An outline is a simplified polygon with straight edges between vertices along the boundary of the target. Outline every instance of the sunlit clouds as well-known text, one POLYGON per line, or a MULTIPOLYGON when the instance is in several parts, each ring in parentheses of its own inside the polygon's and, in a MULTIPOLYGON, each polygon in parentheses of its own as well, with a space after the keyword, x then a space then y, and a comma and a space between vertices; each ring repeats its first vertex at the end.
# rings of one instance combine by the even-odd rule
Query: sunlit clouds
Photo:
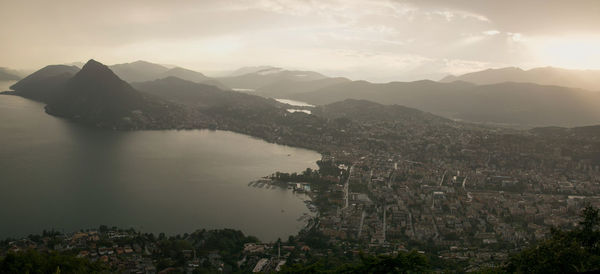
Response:
POLYGON ((251 65, 271 65, 289 68, 316 70, 330 75, 383 82, 397 80, 438 79, 448 74, 458 74, 492 67, 515 66, 526 68, 534 66, 563 66, 573 68, 600 68, 600 58, 596 49, 600 47, 599 30, 588 26, 600 21, 592 15, 597 5, 592 1, 508 1, 500 3, 496 1, 406 1, 376 0, 372 1, 342 0, 308 1, 304 0, 218 1, 109 1, 95 2, 62 0, 58 1, 3 1, 0 5, 0 15, 4 22, 0 27, 4 42, 0 44, 0 65, 18 68, 36 68, 49 63, 62 63, 96 58, 106 63, 130 62, 140 59, 166 64, 177 64, 209 74, 251 65), (525 17, 527 12, 534 14, 536 19, 525 17))
POLYGON ((546 62, 555 66, 579 69, 598 69, 600 62, 600 35, 595 36, 577 36, 547 37, 537 37, 531 40, 531 45, 536 56, 540 63, 546 62))

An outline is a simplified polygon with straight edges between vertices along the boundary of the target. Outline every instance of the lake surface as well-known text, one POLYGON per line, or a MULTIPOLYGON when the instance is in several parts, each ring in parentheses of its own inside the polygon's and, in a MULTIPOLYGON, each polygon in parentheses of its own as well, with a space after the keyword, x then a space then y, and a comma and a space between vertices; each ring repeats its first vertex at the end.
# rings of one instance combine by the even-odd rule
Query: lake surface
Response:
POLYGON ((314 105, 306 103, 306 102, 299 101, 287 99, 274 99, 277 101, 282 103, 287 104, 294 106, 307 107, 315 107, 314 105))
POLYGON ((0 92, 5 91, 11 90, 10 89, 9 87, 15 83, 17 82, 15 81, 0 81, 0 92))
POLYGON ((302 112, 307 114, 311 114, 311 111, 310 110, 300 109, 287 109, 288 112, 293 113, 298 112, 302 112))
POLYGON ((189 131, 146 131, 124 132, 88 128, 45 114, 42 104, 15 96, 0 95, 0 221, 0 238, 38 233, 45 229, 55 229, 67 232, 88 228, 95 228, 102 224, 127 228, 131 227, 149 232, 173 234, 191 232, 197 229, 235 228, 266 241, 270 241, 296 234, 305 224, 298 218, 309 212, 303 201, 308 197, 280 188, 261 188, 248 186, 248 182, 277 171, 293 172, 315 167, 320 155, 312 151, 273 144, 244 135, 222 131, 193 130, 189 131))

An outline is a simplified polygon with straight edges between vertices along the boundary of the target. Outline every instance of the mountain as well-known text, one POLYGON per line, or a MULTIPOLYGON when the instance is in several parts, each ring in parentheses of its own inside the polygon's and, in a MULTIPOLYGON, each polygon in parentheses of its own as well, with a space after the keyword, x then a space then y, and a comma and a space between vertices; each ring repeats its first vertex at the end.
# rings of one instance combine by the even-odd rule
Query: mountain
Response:
POLYGON ((231 90, 231 89, 223 84, 217 80, 210 78, 209 79, 201 82, 198 82, 207 85, 213 86, 218 88, 222 90, 231 90))
POLYGON ((58 95, 46 107, 46 111, 50 114, 75 120, 84 123, 103 127, 129 129, 148 128, 170 128, 185 122, 186 111, 177 105, 140 93, 116 75, 106 66, 94 60, 89 60, 82 69, 65 83, 62 89, 58 91, 58 95))
POLYGON ((264 97, 279 98, 287 98, 296 94, 310 92, 314 91, 330 86, 347 82, 350 82, 350 80, 346 78, 327 78, 310 81, 299 81, 292 79, 283 79, 259 88, 253 93, 264 97))
MULTIPOLYGON (((593 126, 574 127, 570 128, 562 127, 544 127, 534 128, 529 131, 534 134, 545 137, 562 138, 579 139, 583 139, 596 141, 600 140, 600 125, 591 125, 593 126)), ((600 159, 600 154, 595 156, 600 159)))
POLYGON ((525 71, 519 68, 515 67, 508 67, 504 68, 494 69, 489 69, 457 76, 449 75, 439 81, 445 83, 456 81, 463 81, 472 83, 477 84, 491 84, 505 82, 522 82, 525 71))
POLYGON ((477 72, 469 73, 458 76, 448 76, 439 81, 441 82, 464 81, 476 84, 483 85, 507 82, 533 83, 543 85, 553 85, 585 89, 595 91, 600 91, 600 70, 571 70, 551 67, 535 68, 528 70, 523 70, 519 68, 511 67, 496 69, 489 69, 477 72))
POLYGON ((186 80, 194 82, 202 82, 207 81, 212 79, 207 77, 201 73, 179 67, 175 67, 157 75, 155 79, 160 79, 168 77, 175 77, 186 80))
POLYGON ((276 68, 271 67, 271 68, 264 69, 254 72, 236 76, 224 77, 217 78, 217 80, 226 86, 232 89, 248 89, 255 90, 284 80, 299 81, 312 81, 328 78, 320 73, 309 71, 293 71, 276 68))
POLYGON ((139 82, 152 80, 157 79, 159 75, 168 71, 169 69, 164 66, 140 60, 135 62, 129 63, 117 64, 110 66, 111 70, 122 79, 128 82, 139 82))
POLYGON ((504 83, 489 85, 476 85, 460 81, 445 83, 429 81, 403 82, 395 82, 383 84, 377 84, 364 81, 355 81, 326 87, 312 92, 296 94, 290 97, 293 99, 319 105, 327 104, 349 98, 356 99, 365 99, 384 104, 397 104, 422 110, 453 119, 459 119, 474 122, 501 124, 520 127, 527 127, 557 125, 562 126, 578 126, 594 124, 600 122, 600 94, 583 90, 554 86, 545 86, 527 83, 504 83))
POLYGON ((11 70, 7 68, 0 67, 0 81, 14 81, 19 80, 22 78, 17 71, 11 70))
POLYGON ((229 90, 222 90, 214 86, 181 79, 174 77, 168 77, 161 79, 152 81, 137 83, 133 83, 133 86, 140 91, 159 97, 163 99, 185 105, 203 108, 228 107, 238 107, 257 108, 272 107, 277 105, 276 101, 267 99, 257 96, 229 90))
POLYGON ((313 112, 316 115, 331 119, 346 118, 352 120, 364 122, 378 122, 393 121, 397 122, 401 121, 407 124, 412 123, 423 123, 434 122, 440 124, 449 123, 453 123, 453 121, 428 113, 416 109, 398 105, 385 105, 365 100, 348 99, 341 101, 317 107, 313 112))
POLYGON ((232 77, 235 76, 239 76, 241 75, 255 73, 259 71, 273 69, 282 69, 280 68, 279 68, 271 66, 246 66, 248 67, 243 67, 236 70, 230 73, 228 76, 232 77))
POLYGON ((85 64, 85 63, 80 61, 75 61, 77 62, 64 63, 64 65, 73 66, 77 66, 75 67, 82 68, 85 64))
POLYGON ((110 68, 114 73, 122 79, 130 83, 139 82, 143 82, 170 77, 175 77, 186 80, 199 83, 203 83, 221 88, 222 89, 228 89, 228 88, 213 78, 210 78, 199 72, 179 67, 175 67, 167 68, 166 66, 143 61, 135 61, 137 62, 112 65, 110 68))
POLYGON ((373 83, 365 81, 351 81, 333 85, 310 92, 296 94, 289 98, 320 105, 328 104, 346 99, 365 99, 384 104, 398 104, 421 109, 428 106, 436 108, 446 103, 434 100, 435 96, 439 96, 448 93, 453 93, 474 87, 475 85, 464 82, 442 83, 426 80, 421 81, 407 82, 373 83))
POLYGON ((10 87, 13 91, 12 93, 23 97, 47 103, 53 100, 56 96, 58 91, 64 89, 64 86, 68 80, 80 70, 79 67, 63 65, 49 65, 31 74, 10 87))

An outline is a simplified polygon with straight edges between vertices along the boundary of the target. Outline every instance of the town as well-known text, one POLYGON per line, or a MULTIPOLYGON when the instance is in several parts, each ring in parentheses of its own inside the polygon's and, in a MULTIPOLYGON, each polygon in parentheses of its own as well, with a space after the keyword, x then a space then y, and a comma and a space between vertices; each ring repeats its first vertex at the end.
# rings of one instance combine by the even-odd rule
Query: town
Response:
MULTIPOLYGON (((586 206, 600 207, 600 164, 596 156, 600 148, 596 135, 552 135, 540 130, 520 131, 462 123, 424 114, 410 115, 395 115, 393 120, 376 115, 370 120, 323 117, 302 113, 290 113, 287 118, 297 121, 282 127, 277 123, 247 123, 231 129, 281 143, 312 148, 324 155, 318 163, 319 169, 290 174, 277 172, 247 186, 272 185, 304 192, 312 198, 306 205, 317 215, 305 217, 306 227, 296 235, 275 243, 261 243, 258 239, 232 231, 198 231, 188 235, 172 236, 145 234, 131 230, 104 229, 66 234, 51 232, 18 240, 6 240, 1 247, 0 257, 9 253, 32 249, 42 252, 54 250, 105 263, 112 269, 140 273, 149 273, 171 270, 190 272, 197 270, 232 272, 268 272, 281 270, 294 265, 310 264, 326 258, 337 258, 341 263, 354 260, 361 255, 395 254, 414 251, 428 258, 434 269, 473 271, 501 265, 510 255, 546 237, 553 227, 566 229, 573 228, 580 219, 579 212, 586 206), (224 247, 219 241, 229 242, 224 247)), ((346 104, 371 104, 367 102, 345 101, 346 104)))

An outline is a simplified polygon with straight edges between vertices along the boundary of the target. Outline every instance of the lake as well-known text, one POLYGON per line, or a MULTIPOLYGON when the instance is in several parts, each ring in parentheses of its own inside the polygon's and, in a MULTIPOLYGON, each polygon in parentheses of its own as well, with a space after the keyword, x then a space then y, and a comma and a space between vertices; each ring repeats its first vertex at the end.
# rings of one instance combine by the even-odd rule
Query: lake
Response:
POLYGON ((310 110, 300 109, 287 109, 288 112, 293 113, 298 112, 302 112, 307 114, 311 114, 311 111, 310 110))
POLYGON ((308 197, 280 188, 262 188, 249 186, 248 182, 277 171, 294 172, 316 167, 320 155, 314 151, 273 144, 249 136, 223 131, 194 130, 184 131, 141 131, 123 132, 89 128, 45 114, 42 104, 16 96, 0 95, 0 227, 0 238, 20 236, 52 229, 68 232, 89 228, 95 228, 102 224, 127 228, 132 227, 147 232, 174 234, 192 232, 197 229, 235 228, 268 242, 295 234, 306 224, 298 218, 310 213, 303 201, 308 197))
POLYGON ((308 107, 316 107, 313 105, 309 104, 305 102, 295 100, 285 99, 278 99, 276 98, 275 100, 281 103, 288 104, 293 106, 308 107))
POLYGON ((0 92, 5 91, 11 90, 10 89, 9 87, 15 83, 17 82, 15 81, 0 81, 0 92))

